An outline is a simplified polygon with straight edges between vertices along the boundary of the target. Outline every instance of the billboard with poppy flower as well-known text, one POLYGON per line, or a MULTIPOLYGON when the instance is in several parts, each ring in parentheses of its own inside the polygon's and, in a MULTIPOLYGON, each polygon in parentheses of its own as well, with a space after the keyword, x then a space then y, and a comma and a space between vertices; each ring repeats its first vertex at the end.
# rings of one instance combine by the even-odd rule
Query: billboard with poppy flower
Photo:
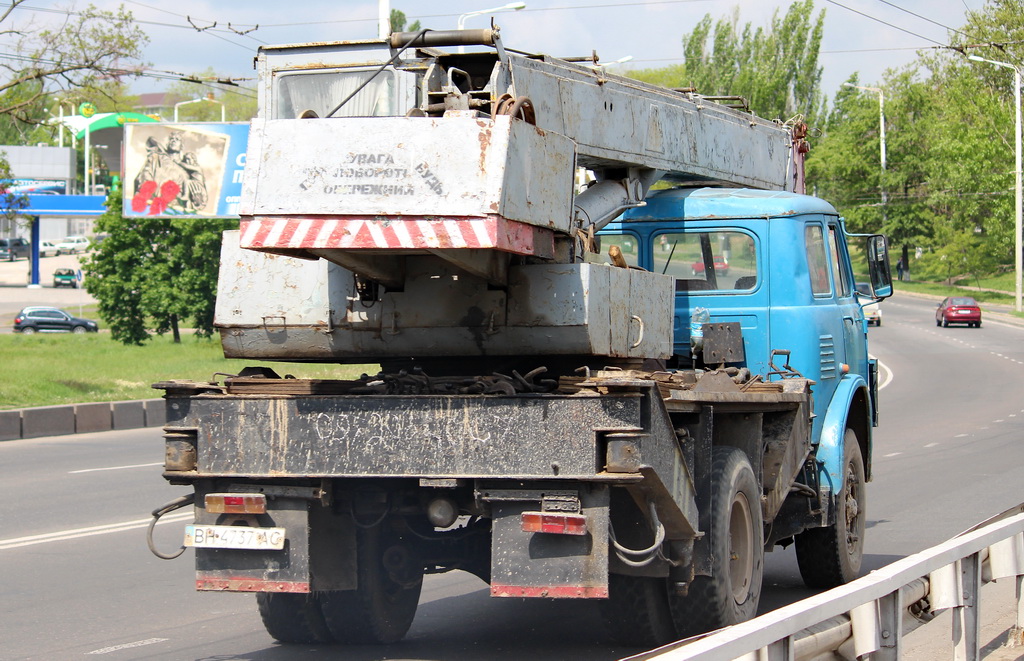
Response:
POLYGON ((157 123, 125 125, 123 181, 123 212, 124 216, 191 217, 237 217, 249 130, 248 123, 157 123))

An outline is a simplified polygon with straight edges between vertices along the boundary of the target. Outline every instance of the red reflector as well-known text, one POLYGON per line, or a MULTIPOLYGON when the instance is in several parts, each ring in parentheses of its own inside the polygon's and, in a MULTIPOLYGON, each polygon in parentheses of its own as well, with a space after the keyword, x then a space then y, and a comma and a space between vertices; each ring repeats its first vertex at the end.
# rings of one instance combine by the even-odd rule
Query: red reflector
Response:
POLYGON ((266 513, 266 496, 262 494, 242 494, 213 493, 205 495, 205 506, 207 511, 211 513, 250 514, 261 514, 266 513))
POLYGON ((521 530, 527 532, 578 535, 583 535, 587 533, 586 517, 584 515, 552 512, 524 512, 521 516, 521 530))

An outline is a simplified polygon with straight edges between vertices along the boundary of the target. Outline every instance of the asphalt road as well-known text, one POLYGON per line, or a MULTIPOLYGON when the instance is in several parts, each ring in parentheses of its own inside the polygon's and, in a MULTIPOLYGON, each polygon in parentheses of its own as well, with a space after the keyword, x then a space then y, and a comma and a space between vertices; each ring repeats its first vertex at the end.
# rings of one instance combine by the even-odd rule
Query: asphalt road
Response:
MULTIPOLYGON (((195 593, 190 552, 177 561, 159 561, 146 550, 144 523, 149 511, 186 491, 166 484, 159 475, 163 447, 159 430, 150 429, 0 443, 0 659, 122 659, 285 660, 340 656, 339 648, 278 645, 263 631, 251 595, 195 593)), ((981 329, 936 328, 933 319, 934 302, 901 298, 883 303, 884 325, 870 330, 871 350, 884 363, 881 420, 875 439, 874 480, 869 489, 866 572, 937 543, 998 512, 1024 501, 1024 442, 1024 405, 1017 383, 1024 370, 1024 329, 987 319, 981 329)), ((601 644, 601 626, 594 603, 491 599, 482 581, 459 572, 428 578, 417 617, 406 640, 395 646, 344 648, 345 659, 616 659, 632 651, 601 644)), ((810 594, 800 582, 792 549, 776 551, 768 556, 762 605, 764 611, 810 594)), ((158 528, 158 545, 165 550, 178 548, 184 521, 180 518, 158 528)))

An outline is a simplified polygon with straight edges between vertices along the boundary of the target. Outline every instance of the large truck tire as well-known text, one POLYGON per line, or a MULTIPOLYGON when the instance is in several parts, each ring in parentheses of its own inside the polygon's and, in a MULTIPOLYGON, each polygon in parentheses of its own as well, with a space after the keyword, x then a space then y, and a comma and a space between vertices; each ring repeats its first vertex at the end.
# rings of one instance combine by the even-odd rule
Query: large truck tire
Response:
POLYGON ((764 560, 764 534, 759 486, 747 456, 739 448, 714 447, 712 457, 711 538, 712 576, 695 575, 685 597, 670 593, 669 600, 678 635, 682 638, 746 621, 756 616, 761 590, 764 560))
POLYGON ((845 584, 857 578, 860 572, 864 548, 866 503, 865 472, 861 450, 855 432, 848 428, 844 435, 844 484, 837 498, 835 522, 828 527, 809 529, 796 536, 795 543, 799 569, 805 584, 809 587, 817 589, 828 589, 845 584))
POLYGON ((393 541, 385 542, 390 537, 381 532, 383 525, 370 529, 360 530, 357 537, 358 588, 354 590, 323 592, 320 599, 322 612, 329 630, 337 642, 351 644, 389 644, 399 641, 407 632, 415 616, 422 586, 423 570, 422 564, 416 565, 413 557, 409 555, 401 583, 395 581, 394 574, 385 567, 384 560, 386 554, 394 556, 403 552, 392 549, 393 541))
POLYGON ((606 626, 608 636, 611 641, 622 645, 641 647, 656 647, 678 639, 668 603, 667 584, 665 578, 609 574, 609 598, 601 603, 601 613, 606 626))
POLYGON ((334 640, 326 625, 317 596, 313 593, 306 594, 284 593, 257 593, 256 598, 260 615, 267 632, 279 642, 305 644, 330 643, 334 640))

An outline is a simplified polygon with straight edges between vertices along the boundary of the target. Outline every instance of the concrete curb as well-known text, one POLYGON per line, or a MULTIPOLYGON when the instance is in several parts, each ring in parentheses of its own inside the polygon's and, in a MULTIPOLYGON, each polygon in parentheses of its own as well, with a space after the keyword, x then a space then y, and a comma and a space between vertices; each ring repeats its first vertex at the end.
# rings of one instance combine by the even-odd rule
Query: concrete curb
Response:
POLYGON ((167 422, 163 398, 154 399, 63 405, 0 411, 0 441, 27 439, 41 437, 162 426, 167 422))

